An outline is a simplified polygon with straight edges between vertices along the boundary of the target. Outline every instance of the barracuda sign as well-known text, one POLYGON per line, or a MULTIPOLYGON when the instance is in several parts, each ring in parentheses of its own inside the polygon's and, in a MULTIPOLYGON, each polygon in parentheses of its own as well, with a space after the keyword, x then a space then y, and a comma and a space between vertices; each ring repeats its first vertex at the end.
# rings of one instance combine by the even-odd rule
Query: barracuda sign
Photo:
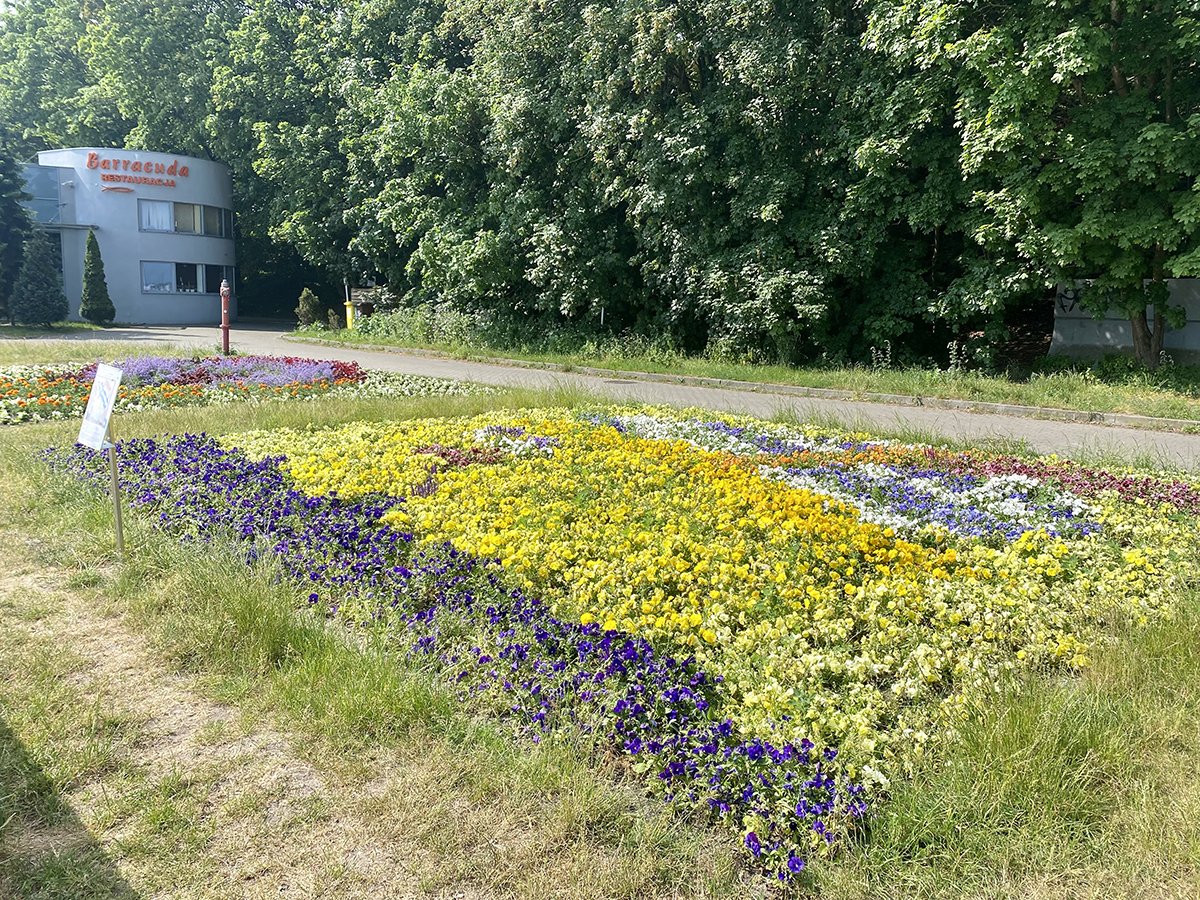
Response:
POLYGON ((101 181, 128 184, 145 184, 166 187, 175 187, 179 178, 187 178, 190 174, 188 165, 173 159, 170 163, 146 161, 128 157, 103 156, 96 152, 88 152, 86 168, 90 170, 101 170, 101 181))

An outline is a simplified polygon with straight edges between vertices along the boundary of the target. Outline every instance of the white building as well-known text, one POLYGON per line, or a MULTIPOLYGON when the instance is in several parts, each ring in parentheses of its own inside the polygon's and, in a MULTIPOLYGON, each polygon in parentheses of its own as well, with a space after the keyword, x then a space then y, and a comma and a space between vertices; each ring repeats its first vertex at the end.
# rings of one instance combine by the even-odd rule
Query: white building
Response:
MULTIPOLYGON (((1070 286, 1060 286, 1056 298, 1054 329, 1050 353, 1087 358, 1097 358, 1112 353, 1131 354, 1133 346, 1132 327, 1126 314, 1112 308, 1099 317, 1082 307, 1081 296, 1088 289, 1084 283, 1070 286)), ((1164 339, 1164 350, 1178 363, 1200 363, 1200 279, 1167 279, 1170 304, 1184 309, 1182 327, 1167 329, 1164 339)), ((1153 327, 1153 313, 1148 315, 1148 323, 1153 327)))
MULTIPOLYGON (((76 148, 39 152, 38 163, 25 166, 26 191, 34 199, 28 204, 40 225, 60 244, 63 281, 72 319, 78 320, 87 232, 94 230, 104 263, 107 286, 116 311, 115 322, 147 324, 219 324, 221 316, 219 290, 222 279, 235 283, 231 176, 228 167, 208 160, 153 152, 94 148, 76 148)), ((230 313, 236 315, 235 300, 230 313)))

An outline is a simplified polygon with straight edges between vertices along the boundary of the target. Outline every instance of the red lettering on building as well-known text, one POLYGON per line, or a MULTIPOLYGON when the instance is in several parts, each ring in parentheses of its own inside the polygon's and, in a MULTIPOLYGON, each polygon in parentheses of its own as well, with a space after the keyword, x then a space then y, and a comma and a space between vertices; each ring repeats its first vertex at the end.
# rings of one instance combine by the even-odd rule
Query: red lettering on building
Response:
POLYGON ((175 187, 176 177, 187 178, 190 174, 189 166, 185 164, 181 165, 176 158, 169 164, 118 157, 106 157, 95 151, 89 151, 86 160, 86 168, 107 171, 119 171, 171 176, 166 178, 142 178, 137 180, 112 177, 105 177, 101 180, 122 180, 134 183, 150 184, 166 187, 175 187))
MULTIPOLYGON (((104 182, 116 182, 130 184, 142 184, 172 188, 178 184, 174 178, 163 178, 140 175, 108 174, 103 174, 100 179, 104 182)), ((104 190, 119 190, 126 191, 127 189, 104 188, 104 190)))

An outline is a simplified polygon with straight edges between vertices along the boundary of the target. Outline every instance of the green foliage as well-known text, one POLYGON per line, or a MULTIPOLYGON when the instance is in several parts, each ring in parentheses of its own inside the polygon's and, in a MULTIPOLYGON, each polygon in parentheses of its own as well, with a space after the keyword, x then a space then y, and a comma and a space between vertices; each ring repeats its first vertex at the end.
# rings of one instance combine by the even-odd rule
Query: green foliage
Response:
POLYGON ((1028 286, 1089 279, 1083 302, 1098 313, 1115 306, 1130 316, 1138 361, 1156 367, 1167 323, 1179 325, 1179 311, 1169 308, 1164 278, 1200 276, 1200 196, 1195 187, 1200 164, 1200 72, 1195 63, 1200 37, 1200 20, 1194 3, 1174 0, 1152 4, 1122 3, 992 4, 974 0, 926 4, 895 0, 873 2, 870 41, 900 67, 937 86, 955 112, 959 134, 959 164, 969 189, 970 238, 998 262, 969 271, 952 293, 1000 297, 1028 286))
POLYGON ((62 280, 49 239, 40 231, 36 231, 26 242, 23 263, 13 287, 9 302, 9 311, 14 321, 19 324, 50 325, 67 317, 68 303, 63 291, 62 280))
POLYGON ((294 311, 297 317, 299 325, 303 327, 311 325, 316 322, 321 320, 323 307, 316 295, 309 287, 305 287, 301 292, 298 299, 298 304, 294 311))
POLYGON ((98 325, 110 324, 115 317, 116 312, 108 291, 100 249, 94 231, 89 231, 86 245, 80 314, 83 319, 98 325))
POLYGON ((377 312, 369 316, 356 317, 355 330, 362 334, 411 344, 458 345, 486 346, 485 325, 478 317, 449 308, 430 303, 388 312, 377 312))
MULTIPOLYGON (((518 329, 594 329, 602 313, 609 329, 668 334, 684 348, 753 357, 795 359, 818 353, 818 345, 854 348, 864 332, 875 338, 924 331, 945 276, 923 260, 932 213, 894 230, 888 196, 847 198, 862 174, 847 167, 863 112, 858 99, 868 63, 858 45, 866 21, 852 4, 828 3, 786 10, 771 2, 619 3, 605 9, 574 2, 537 7, 514 1, 458 0, 445 4, 394 2, 294 9, 254 3, 231 36, 230 64, 217 72, 216 94, 231 108, 257 111, 255 169, 273 185, 272 233, 324 265, 380 274, 409 307, 434 300, 518 329), (281 86, 268 75, 278 70, 298 73, 281 86)), ((948 165, 941 177, 949 185, 959 173, 948 165)))
POLYGON ((8 4, 0 19, 0 121, 8 122, 15 132, 23 155, 45 147, 118 146, 129 125, 118 111, 109 84, 89 69, 87 58, 77 50, 101 5, 85 4, 80 0, 24 0, 20 3, 8 4))
POLYGON ((5 143, 0 140, 0 319, 10 318, 7 302, 24 256, 24 245, 32 230, 29 216, 22 203, 27 197, 23 190, 24 182, 20 166, 9 152, 5 143))

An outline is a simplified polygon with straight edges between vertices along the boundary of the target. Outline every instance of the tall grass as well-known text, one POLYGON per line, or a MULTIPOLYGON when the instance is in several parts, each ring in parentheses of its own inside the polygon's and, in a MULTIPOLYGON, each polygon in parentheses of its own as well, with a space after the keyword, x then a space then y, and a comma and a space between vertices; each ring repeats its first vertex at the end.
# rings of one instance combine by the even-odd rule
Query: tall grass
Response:
POLYGON ((718 343, 701 354, 686 355, 667 336, 651 337, 633 333, 591 334, 552 329, 535 332, 498 330, 486 320, 453 310, 437 310, 427 305, 363 318, 354 330, 303 329, 300 335, 347 343, 369 343, 436 350, 463 357, 500 356, 528 362, 798 386, 811 388, 1011 404, 1096 412, 1122 413, 1200 421, 1200 366, 1169 365, 1154 373, 1141 370, 1120 356, 1092 364, 1061 359, 1044 360, 1035 370, 1008 375, 961 368, 823 365, 811 366, 772 365, 725 352, 718 343))
POLYGON ((86 340, 29 340, 5 339, 0 331, 0 365, 56 364, 61 363, 84 363, 133 357, 191 355, 196 350, 163 343, 86 340))
POLYGON ((1200 589, 1188 587, 1177 619, 1117 634, 1085 675, 1075 678, 1048 675, 1009 685, 977 711, 958 737, 908 781, 893 785, 890 798, 854 850, 819 873, 826 896, 851 898, 960 897, 1200 897, 1200 589))

